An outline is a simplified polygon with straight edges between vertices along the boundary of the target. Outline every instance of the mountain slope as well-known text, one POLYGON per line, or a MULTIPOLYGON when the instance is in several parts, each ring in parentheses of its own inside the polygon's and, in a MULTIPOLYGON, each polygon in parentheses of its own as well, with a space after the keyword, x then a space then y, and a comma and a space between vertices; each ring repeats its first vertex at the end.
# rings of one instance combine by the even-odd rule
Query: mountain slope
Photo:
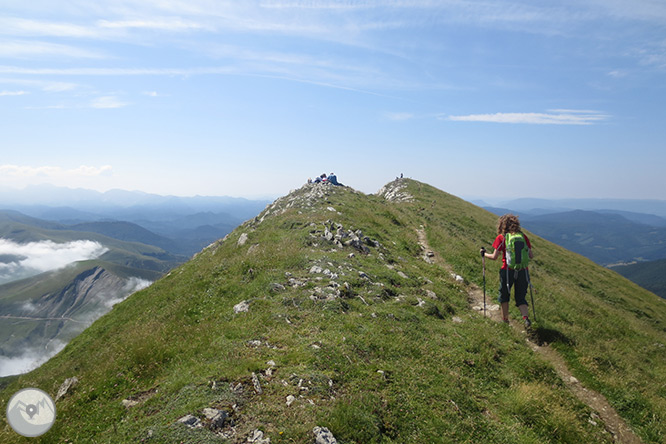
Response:
MULTIPOLYGON (((492 244, 496 216, 425 184, 404 180, 391 183, 379 195, 367 196, 347 188, 308 185, 291 193, 145 290, 120 303, 39 369, 8 382, 0 397, 4 402, 21 387, 39 387, 54 395, 64 380, 76 376, 80 382, 57 402, 58 418, 44 442, 249 442, 266 442, 313 442, 315 426, 327 427, 341 443, 404 442, 486 442, 491 443, 612 442, 598 414, 577 399, 549 362, 533 352, 520 331, 481 316, 468 306, 470 288, 482 286, 479 246, 492 244), (424 232, 429 246, 448 266, 430 262, 418 239, 424 232), (191 428, 177 421, 187 415, 205 427, 191 428), (466 279, 459 283, 450 270, 466 279)), ((533 340, 550 343, 563 357, 581 383, 603 393, 645 442, 662 442, 666 436, 664 334, 666 330, 666 312, 663 301, 608 270, 531 234, 537 257, 532 265, 537 318, 533 340)), ((488 303, 497 289, 497 263, 487 269, 488 303)), ((0 432, 3 442, 22 442, 6 425, 0 432)))
MULTIPOLYGON (((50 229, 54 230, 61 229, 61 225, 54 222, 46 221, 28 216, 17 211, 7 210, 0 210, 0 224, 3 226, 7 225, 11 227, 14 224, 24 225, 46 229, 50 229)), ((2 235, 3 237, 12 230, 3 230, 2 235)))
POLYGON ((136 224, 122 221, 107 221, 105 222, 92 222, 82 223, 67 227, 71 230, 85 232, 92 232, 100 234, 116 239, 129 242, 137 242, 148 245, 156 246, 170 252, 176 252, 177 248, 173 240, 158 235, 136 224))
POLYGON ((648 290, 653 292, 666 300, 666 259, 659 260, 625 265, 614 266, 612 269, 628 279, 640 285, 648 290))

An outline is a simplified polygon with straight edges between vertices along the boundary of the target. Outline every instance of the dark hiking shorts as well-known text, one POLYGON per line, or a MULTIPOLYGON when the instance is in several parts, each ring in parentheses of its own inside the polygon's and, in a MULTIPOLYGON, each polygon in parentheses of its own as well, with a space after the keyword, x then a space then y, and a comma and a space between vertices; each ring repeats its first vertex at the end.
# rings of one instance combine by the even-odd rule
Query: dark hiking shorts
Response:
POLYGON ((500 269, 500 285, 498 303, 509 302, 510 298, 510 291, 511 287, 515 287, 515 306, 527 305, 526 296, 528 288, 527 270, 518 270, 500 269), (508 279, 508 286, 507 283, 507 277, 508 279))

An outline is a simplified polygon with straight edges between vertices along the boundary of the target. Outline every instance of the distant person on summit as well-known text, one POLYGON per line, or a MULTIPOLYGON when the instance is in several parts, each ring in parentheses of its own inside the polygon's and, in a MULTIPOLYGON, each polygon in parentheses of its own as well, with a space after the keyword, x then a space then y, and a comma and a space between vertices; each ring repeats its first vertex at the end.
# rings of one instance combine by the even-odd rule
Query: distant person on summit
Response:
POLYGON ((337 181, 337 177, 332 171, 328 177, 328 182, 332 184, 332 185, 343 186, 342 184, 337 181))
POLYGON ((505 214, 498 219, 497 226, 497 236, 493 244, 494 253, 487 253, 484 248, 480 251, 483 257, 494 260, 498 259, 501 251, 502 257, 502 266, 500 270, 500 284, 498 301, 501 305, 503 322, 509 323, 509 304, 511 287, 515 285, 515 304, 519 309, 526 327, 531 327, 531 322, 528 316, 528 308, 526 297, 529 284, 529 276, 527 266, 528 261, 533 258, 532 247, 530 242, 526 235, 522 233, 518 217, 512 214, 505 214))

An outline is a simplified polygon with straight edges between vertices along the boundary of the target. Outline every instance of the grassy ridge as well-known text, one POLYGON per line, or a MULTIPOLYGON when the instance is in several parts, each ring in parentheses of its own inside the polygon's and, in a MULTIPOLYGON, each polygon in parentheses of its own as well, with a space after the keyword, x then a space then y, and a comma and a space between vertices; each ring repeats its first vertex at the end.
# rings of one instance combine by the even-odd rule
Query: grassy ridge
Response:
MULTIPOLYGON (((481 285, 479 247, 494 240, 494 215, 419 182, 405 181, 414 202, 397 203, 339 188, 306 187, 277 202, 258 218, 239 227, 226 240, 206 250, 159 281, 115 307, 42 367, 11 382, 0 396, 5 404, 17 388, 34 385, 54 394, 64 379, 77 375, 81 383, 58 404, 58 421, 41 441, 56 442, 222 442, 226 439, 205 428, 190 430, 175 421, 186 414, 201 416, 205 407, 228 411, 235 424, 225 427, 229 442, 244 442, 253 430, 260 429, 274 442, 313 442, 312 427, 327 426, 341 443, 404 442, 480 442, 499 443, 612 442, 602 424, 591 424, 591 411, 567 390, 552 367, 529 349, 520 333, 472 313, 467 306, 467 288, 443 270, 422 260, 416 230, 424 225, 431 246, 469 281, 481 285), (368 255, 351 246, 340 247, 325 237, 340 224, 344 232, 362 230, 368 255), (246 300, 249 311, 234 313, 234 305, 246 300), (252 374, 259 376, 261 395, 253 388, 252 374), (136 400, 138 404, 127 409, 121 400, 136 400)), ((663 395, 652 387, 664 387, 664 359, 656 344, 663 343, 664 306, 649 293, 575 255, 533 236, 537 256, 533 278, 538 291, 538 330, 563 352, 580 377, 610 398, 646 441, 660 442, 664 440, 663 395), (599 356, 603 350, 614 370, 604 372, 599 356), (601 318, 615 323, 599 335, 601 318)), ((2 442, 22 442, 6 425, 0 431, 2 442)), ((489 271, 489 294, 497 285, 496 273, 489 271)))
MULTIPOLYGON (((665 418, 662 412, 666 412, 666 306, 663 301, 612 271, 595 265, 585 258, 528 233, 533 244, 536 257, 531 269, 532 280, 537 292, 536 300, 539 334, 564 354, 576 375, 588 385, 604 394, 624 418, 628 420, 645 440, 651 442, 663 442, 666 438, 665 418)), ((481 286, 478 260, 474 256, 478 250, 474 233, 485 236, 486 246, 494 239, 494 215, 485 217, 486 231, 473 230, 474 223, 465 219, 471 217, 477 221, 484 221, 483 214, 464 211, 456 206, 465 204, 424 185, 416 185, 423 192, 417 193, 425 209, 427 202, 436 201, 431 211, 423 210, 430 221, 432 234, 431 245, 455 263, 456 268, 478 278, 474 280, 481 286)), ((488 286, 495 295, 499 280, 495 271, 500 264, 492 264, 488 271, 488 286)))

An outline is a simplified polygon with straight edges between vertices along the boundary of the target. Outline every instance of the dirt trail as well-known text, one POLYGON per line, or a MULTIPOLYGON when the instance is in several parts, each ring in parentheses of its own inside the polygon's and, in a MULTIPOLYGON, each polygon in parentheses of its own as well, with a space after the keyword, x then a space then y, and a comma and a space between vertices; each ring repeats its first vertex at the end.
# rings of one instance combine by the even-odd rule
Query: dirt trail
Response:
MULTIPOLYGON (((539 354, 553 366, 569 390, 582 402, 594 410, 591 421, 599 417, 603 422, 606 429, 613 437, 616 442, 624 444, 642 444, 641 440, 628 426, 625 421, 621 418, 603 395, 582 385, 572 374, 563 358, 553 349, 546 344, 539 344, 539 337, 533 332, 527 332, 522 322, 511 320, 510 325, 522 334, 534 352, 539 354)), ((421 227, 417 232, 419 243, 424 251, 424 259, 443 268, 453 274, 453 268, 447 263, 434 251, 428 245, 425 229, 421 227)), ((484 290, 473 284, 468 284, 468 300, 470 308, 484 316, 484 290)), ((485 315, 494 321, 501 322, 500 308, 495 299, 496 290, 486 288, 485 305, 485 315)))
POLYGON ((69 317, 32 317, 20 316, 4 315, 0 315, 0 319, 12 319, 21 320, 44 321, 69 321, 84 324, 87 322, 77 320, 69 317))

